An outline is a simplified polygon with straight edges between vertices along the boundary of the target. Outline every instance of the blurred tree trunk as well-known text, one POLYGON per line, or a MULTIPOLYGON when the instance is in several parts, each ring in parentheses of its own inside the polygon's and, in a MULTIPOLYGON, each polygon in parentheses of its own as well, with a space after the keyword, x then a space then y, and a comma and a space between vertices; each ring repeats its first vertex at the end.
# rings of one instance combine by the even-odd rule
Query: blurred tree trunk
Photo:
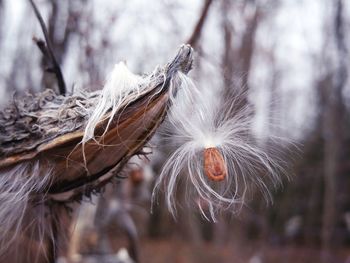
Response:
POLYGON ((344 37, 344 33, 343 28, 344 24, 343 17, 343 9, 342 0, 338 0, 335 7, 334 26, 335 33, 336 55, 337 64, 334 72, 330 73, 328 80, 325 78, 324 93, 323 126, 324 146, 324 200, 323 217, 322 240, 322 246, 325 252, 331 249, 337 217, 337 201, 339 161, 342 152, 343 142, 343 126, 345 114, 345 109, 342 98, 342 91, 347 79, 347 61, 346 63, 347 52, 344 37))
POLYGON ((208 12, 213 1, 214 0, 205 0, 202 10, 201 14, 191 35, 188 41, 186 42, 189 44, 194 48, 196 48, 201 35, 202 29, 204 25, 206 19, 208 15, 208 12))
POLYGON ((68 48, 68 43, 70 36, 78 30, 77 24, 79 19, 80 14, 74 11, 73 3, 71 1, 67 1, 64 4, 60 2, 56 1, 52 1, 52 10, 51 15, 48 22, 48 28, 49 36, 52 41, 54 48, 55 54, 58 61, 61 64, 63 61, 64 56, 68 48), (66 21, 62 20, 62 14, 67 13, 66 21))
MULTIPOLYGON (((3 0, 0 0, 0 21, 1 25, 2 25, 4 21, 3 20, 3 13, 4 13, 3 11, 4 7, 3 0)), ((3 28, 1 26, 0 29, 0 44, 1 42, 2 36, 2 32, 3 28)))
MULTIPOLYGON (((79 14, 73 11, 73 3, 70 1, 64 1, 60 2, 56 1, 51 1, 51 12, 47 23, 48 33, 49 38, 52 43, 53 51, 59 65, 62 65, 64 57, 68 49, 69 43, 69 39, 72 33, 76 32, 77 28, 77 21, 79 17, 79 14), (66 20, 62 20, 62 14, 67 14, 66 20)), ((52 72, 47 72, 45 69, 53 65, 48 65, 49 61, 46 61, 46 57, 43 57, 42 62, 44 72, 42 80, 43 87, 52 89, 57 91, 57 80, 55 76, 52 72)))
MULTIPOLYGON (((225 95, 224 98, 228 100, 232 99, 232 95, 240 97, 236 102, 230 114, 234 116, 249 104, 248 95, 249 91, 249 87, 248 83, 255 49, 255 38, 258 27, 262 17, 259 5, 255 0, 251 1, 247 0, 241 5, 229 0, 225 0, 221 2, 223 49, 221 61, 221 69, 225 95), (242 22, 245 23, 245 30, 240 34, 236 34, 234 25, 231 19, 234 8, 240 9, 241 14, 249 13, 241 16, 242 22), (245 12, 248 8, 253 8, 253 12, 245 12)), ((219 224, 214 225, 214 240, 218 245, 227 243, 228 235, 233 234, 237 240, 246 240, 251 226, 256 224, 255 218, 251 217, 242 226, 238 223, 239 229, 235 229, 225 234, 224 232, 228 227, 232 219, 226 218, 219 218, 219 224)), ((265 222, 259 225, 259 234, 265 236, 265 222)), ((259 224, 261 218, 259 214, 259 224)))
POLYGON ((245 17, 243 17, 246 27, 240 39, 234 39, 234 26, 230 20, 230 16, 232 13, 233 2, 227 0, 222 2, 222 12, 223 22, 222 20, 224 49, 222 60, 222 71, 224 83, 224 89, 227 94, 239 94, 241 99, 234 110, 238 111, 248 103, 248 94, 249 86, 248 84, 255 44, 255 37, 260 19, 260 9, 254 0, 252 1, 246 1, 242 8, 244 9, 253 4, 255 9, 252 14, 245 17), (238 46, 236 49, 233 41, 240 41, 238 46))

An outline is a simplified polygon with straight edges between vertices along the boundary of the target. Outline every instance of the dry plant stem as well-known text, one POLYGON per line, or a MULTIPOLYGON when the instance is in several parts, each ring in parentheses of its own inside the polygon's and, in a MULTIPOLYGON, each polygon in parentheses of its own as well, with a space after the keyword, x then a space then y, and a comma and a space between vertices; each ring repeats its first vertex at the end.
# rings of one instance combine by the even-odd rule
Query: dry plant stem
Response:
POLYGON ((48 57, 52 64, 52 69, 49 70, 53 72, 54 72, 56 76, 58 84, 59 92, 62 96, 66 94, 66 87, 65 83, 61 69, 53 52, 53 50, 51 42, 48 36, 49 35, 46 27, 42 17, 40 13, 33 0, 29 0, 32 6, 36 16, 39 22, 45 38, 46 44, 46 45, 40 40, 38 40, 34 39, 34 40, 44 55, 48 57))

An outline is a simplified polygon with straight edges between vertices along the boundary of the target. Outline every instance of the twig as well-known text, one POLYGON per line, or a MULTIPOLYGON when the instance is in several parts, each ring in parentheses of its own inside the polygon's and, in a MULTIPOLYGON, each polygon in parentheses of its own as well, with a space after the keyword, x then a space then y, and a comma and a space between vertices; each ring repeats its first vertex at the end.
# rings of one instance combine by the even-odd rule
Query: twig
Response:
POLYGON ((200 37, 201 32, 206 18, 210 7, 213 1, 214 0, 205 0, 205 1, 201 14, 193 31, 191 36, 187 42, 189 44, 194 48, 195 48, 198 41, 200 37))
POLYGON ((61 69, 53 52, 53 50, 51 42, 48 36, 48 32, 43 19, 40 13, 33 0, 28 0, 31 4, 37 18, 39 22, 44 35, 46 44, 41 40, 34 38, 34 40, 44 55, 48 57, 52 64, 52 69, 48 70, 51 72, 54 72, 56 76, 58 84, 58 86, 60 94, 65 95, 66 91, 66 87, 65 83, 61 69))

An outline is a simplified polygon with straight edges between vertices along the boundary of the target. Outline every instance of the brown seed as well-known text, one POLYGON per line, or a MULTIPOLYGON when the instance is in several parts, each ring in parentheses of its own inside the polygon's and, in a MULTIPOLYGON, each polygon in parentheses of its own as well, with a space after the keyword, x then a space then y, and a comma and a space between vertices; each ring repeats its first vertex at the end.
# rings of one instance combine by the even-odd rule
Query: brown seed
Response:
POLYGON ((222 155, 216 147, 212 147, 210 148, 206 148, 204 151, 204 171, 207 177, 212 180, 215 181, 220 181, 224 180, 227 175, 227 168, 226 164, 222 155))

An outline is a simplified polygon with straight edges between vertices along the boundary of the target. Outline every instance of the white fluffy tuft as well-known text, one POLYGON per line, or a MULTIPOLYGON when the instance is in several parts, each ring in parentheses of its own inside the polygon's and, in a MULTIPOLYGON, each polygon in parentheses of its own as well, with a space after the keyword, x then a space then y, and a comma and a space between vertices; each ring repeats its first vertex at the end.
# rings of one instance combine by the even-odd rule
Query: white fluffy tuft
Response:
POLYGON ((36 241, 39 246, 44 246, 44 238, 52 235, 51 234, 50 224, 47 224, 46 217, 45 194, 44 190, 50 184, 51 170, 47 165, 42 165, 38 161, 34 162, 25 162, 8 169, 0 171, 0 255, 5 252, 10 247, 25 237, 31 238, 36 241))
POLYGON ((241 102, 241 96, 230 97, 230 105, 224 104, 220 96, 204 96, 203 92, 199 91, 191 79, 179 72, 173 79, 171 85, 179 91, 172 99, 173 104, 168 115, 168 120, 171 125, 170 130, 170 141, 175 143, 177 148, 166 162, 158 179, 153 194, 153 201, 158 188, 162 188, 165 193, 166 203, 171 213, 176 216, 176 194, 178 185, 185 188, 186 196, 186 203, 195 203, 204 217, 215 221, 216 212, 228 209, 235 212, 244 204, 248 188, 254 185, 260 188, 269 201, 270 193, 266 184, 266 178, 275 185, 279 185, 281 181, 279 174, 284 170, 274 156, 270 156, 255 140, 251 130, 252 108, 248 105, 241 107, 238 112, 233 109, 241 102), (205 176, 203 164, 203 155, 205 148, 216 147, 222 155, 227 165, 228 174, 224 181, 214 182, 205 176), (207 217, 205 210, 209 213, 207 217))
POLYGON ((94 133, 95 129, 99 122, 106 120, 103 118, 109 118, 109 120, 105 131, 107 131, 110 124, 113 118, 118 111, 123 106, 127 103, 126 98, 130 101, 132 97, 136 97, 140 93, 140 89, 143 84, 146 83, 147 79, 140 76, 132 73, 127 67, 124 62, 120 62, 114 66, 112 71, 107 78, 106 82, 102 90, 96 106, 90 116, 88 122, 86 126, 85 131, 82 142, 84 144, 89 140, 94 138, 94 133), (105 114, 110 111, 108 115, 105 114))

